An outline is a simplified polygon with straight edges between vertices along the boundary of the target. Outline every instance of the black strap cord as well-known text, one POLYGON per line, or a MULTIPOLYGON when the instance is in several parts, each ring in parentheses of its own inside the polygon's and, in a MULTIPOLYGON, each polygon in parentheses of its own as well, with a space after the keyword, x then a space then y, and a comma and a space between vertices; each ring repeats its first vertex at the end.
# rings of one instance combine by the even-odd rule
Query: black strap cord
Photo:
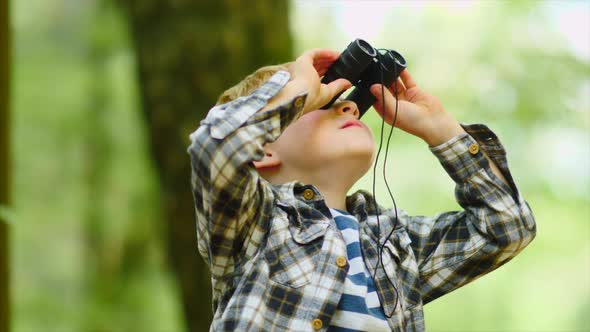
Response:
MULTIPOLYGON (((398 104, 397 77, 394 83, 395 109, 394 118, 390 129, 386 145, 383 169, 383 177, 389 194, 394 206, 395 218, 392 229, 383 243, 378 243, 378 252, 379 259, 373 277, 374 280, 380 263, 382 267, 388 283, 392 285, 395 291, 395 299, 393 312, 389 313, 385 312, 386 318, 391 318, 396 309, 399 298, 399 292, 395 284, 386 273, 384 264, 383 263, 383 252, 385 245, 389 240, 393 233, 398 220, 397 207, 389 186, 386 175, 386 166, 389 147, 390 142, 397 118, 398 108, 398 104)), ((378 233, 378 242, 380 241, 380 226, 379 213, 377 206, 375 190, 376 170, 379 157, 382 146, 385 118, 386 104, 384 96, 384 79, 382 66, 380 65, 380 70, 382 101, 382 119, 379 146, 373 170, 373 202, 377 217, 378 233)), ((381 53, 377 52, 378 59, 381 63, 381 53)), ((397 72, 397 63, 394 62, 394 72, 397 72)), ((378 49, 378 51, 385 50, 383 49, 378 49)))

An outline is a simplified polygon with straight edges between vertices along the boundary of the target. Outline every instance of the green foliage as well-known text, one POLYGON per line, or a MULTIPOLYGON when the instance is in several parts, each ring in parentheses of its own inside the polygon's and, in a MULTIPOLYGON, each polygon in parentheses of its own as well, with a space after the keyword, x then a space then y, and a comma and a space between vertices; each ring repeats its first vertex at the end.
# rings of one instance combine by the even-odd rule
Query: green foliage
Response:
POLYGON ((94 6, 93 2, 69 3, 54 1, 46 3, 15 3, 15 57, 14 90, 15 212, 22 221, 14 225, 14 275, 15 331, 132 331, 176 331, 182 329, 180 308, 166 264, 161 238, 162 228, 159 218, 159 205, 154 196, 158 188, 148 154, 144 130, 137 104, 133 57, 122 18, 114 8, 94 6), (50 15, 39 15, 38 21, 28 21, 23 12, 29 10, 36 12, 40 8, 50 15), (99 184, 91 185, 96 170, 100 172, 99 184), (99 186, 100 193, 92 192, 99 186))

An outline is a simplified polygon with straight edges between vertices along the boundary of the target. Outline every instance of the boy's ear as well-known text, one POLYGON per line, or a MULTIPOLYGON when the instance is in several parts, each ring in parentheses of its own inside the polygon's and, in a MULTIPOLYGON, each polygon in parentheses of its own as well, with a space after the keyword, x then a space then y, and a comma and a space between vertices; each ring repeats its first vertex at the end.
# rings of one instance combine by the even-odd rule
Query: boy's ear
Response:
POLYGON ((257 170, 259 170, 265 168, 269 168, 276 167, 281 165, 281 160, 278 153, 273 149, 267 146, 264 147, 265 152, 265 156, 261 160, 257 161, 253 161, 253 164, 257 170))

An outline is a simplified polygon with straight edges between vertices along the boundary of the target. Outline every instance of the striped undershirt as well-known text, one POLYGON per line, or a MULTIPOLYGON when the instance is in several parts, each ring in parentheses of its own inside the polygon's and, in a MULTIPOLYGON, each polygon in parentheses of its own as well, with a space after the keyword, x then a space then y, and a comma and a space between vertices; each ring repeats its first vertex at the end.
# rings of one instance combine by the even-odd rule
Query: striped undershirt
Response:
POLYGON ((329 208, 332 214, 338 229, 340 230, 347 246, 347 254, 350 267, 346 278, 342 296, 331 322, 328 331, 391 331, 386 319, 377 294, 373 280, 368 271, 365 264, 361 253, 358 220, 347 212, 339 209, 329 208))

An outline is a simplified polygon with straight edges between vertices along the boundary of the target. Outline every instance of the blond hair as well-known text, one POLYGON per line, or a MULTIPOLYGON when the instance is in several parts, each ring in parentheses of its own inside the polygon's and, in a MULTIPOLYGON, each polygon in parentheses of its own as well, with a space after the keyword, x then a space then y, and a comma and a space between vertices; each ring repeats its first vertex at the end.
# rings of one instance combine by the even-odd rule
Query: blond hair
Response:
POLYGON ((273 65, 262 67, 246 77, 237 84, 223 92, 219 97, 216 105, 227 103, 240 97, 245 96, 250 94, 259 87, 277 72, 281 70, 288 71, 288 67, 290 63, 284 63, 286 64, 273 65))

